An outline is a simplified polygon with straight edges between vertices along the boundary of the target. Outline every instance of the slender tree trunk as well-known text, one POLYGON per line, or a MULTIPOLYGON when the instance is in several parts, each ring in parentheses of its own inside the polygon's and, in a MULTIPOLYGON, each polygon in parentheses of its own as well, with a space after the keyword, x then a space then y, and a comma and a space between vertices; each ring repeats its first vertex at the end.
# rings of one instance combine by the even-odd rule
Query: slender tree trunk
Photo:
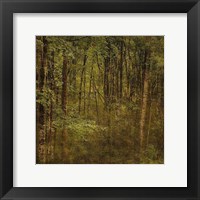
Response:
POLYGON ((130 93, 130 74, 129 67, 127 59, 125 59, 125 61, 126 65, 125 63, 126 71, 126 95, 127 99, 131 96, 129 95, 130 93))
POLYGON ((149 87, 149 75, 147 61, 147 51, 145 51, 145 59, 144 64, 145 62, 144 66, 145 64, 144 71, 144 78, 143 89, 142 106, 141 111, 140 128, 140 155, 142 156, 144 152, 144 145, 145 129, 146 114, 147 110, 148 97, 149 87))
POLYGON ((75 54, 73 59, 72 62, 73 66, 72 73, 72 80, 73 94, 75 100, 76 100, 77 94, 77 90, 76 86, 77 86, 76 82, 77 76, 76 78, 77 72, 76 66, 77 64, 77 55, 78 57, 77 52, 77 50, 75 42, 72 43, 73 46, 76 50, 76 52, 73 53, 75 54))
POLYGON ((119 70, 118 61, 116 58, 116 98, 119 99, 119 70))
MULTIPOLYGON (((40 92, 41 92, 41 90, 39 86, 40 80, 40 71, 42 60, 42 47, 41 45, 37 45, 36 54, 36 81, 37 79, 36 84, 36 90, 40 92)), ((40 105, 37 101, 36 106, 36 116, 37 114, 36 119, 36 143, 37 147, 36 158, 37 163, 39 163, 39 158, 40 154, 39 147, 40 128, 41 128, 40 121, 40 116, 39 109, 40 105)), ((37 36, 36 39, 36 43, 38 39, 40 41, 41 41, 41 37, 37 36)), ((37 95, 37 100, 39 100, 38 96, 37 95)))
MULTIPOLYGON (((44 130, 45 122, 45 112, 44 105, 41 103, 39 103, 39 122, 40 126, 38 131, 39 131, 38 151, 38 163, 46 163, 46 147, 45 128, 44 130)), ((45 80, 45 70, 47 62, 47 54, 48 42, 46 37, 44 36, 43 35, 42 40, 43 44, 41 60, 41 64, 39 72, 39 89, 40 93, 43 93, 45 80)))
POLYGON ((84 70, 84 116, 86 112, 86 70, 84 70))
POLYGON ((79 110, 78 108, 79 112, 79 116, 81 112, 81 107, 82 95, 82 91, 83 77, 84 79, 83 75, 84 77, 85 65, 86 65, 87 57, 88 56, 84 55, 83 66, 81 73, 81 78, 79 92, 79 110))
POLYGON ((67 59, 65 53, 63 56, 63 62, 62 77, 62 109, 64 113, 65 117, 66 115, 66 111, 67 113, 66 109, 66 105, 67 101, 66 97, 67 89, 67 59))
POLYGON ((109 102, 109 81, 108 77, 109 71, 109 58, 106 58, 104 62, 104 66, 105 64, 104 69, 104 92, 105 106, 105 110, 107 110, 109 102))
POLYGON ((53 133, 52 129, 53 129, 52 125, 53 121, 53 106, 54 108, 53 102, 53 98, 52 94, 55 88, 54 77, 54 51, 52 51, 51 56, 49 71, 50 71, 50 89, 52 93, 51 92, 50 99, 50 105, 49 120, 50 124, 49 125, 49 135, 50 139, 49 137, 50 145, 50 161, 53 161, 54 159, 54 151, 53 138, 53 134, 55 134, 55 132, 53 133))
MULTIPOLYGON (((53 139, 54 137, 53 142, 53 153, 54 157, 53 160, 55 164, 57 157, 57 144, 58 146, 57 137, 58 131, 56 127, 55 130, 54 136, 53 139)), ((55 83, 54 87, 55 86, 54 90, 55 88, 55 107, 58 106, 59 106, 59 95, 60 93, 58 88, 55 83)))
POLYGON ((77 97, 76 94, 77 96, 76 91, 77 91, 76 86, 76 69, 74 69, 73 72, 73 89, 74 91, 73 93, 75 100, 77 97))
POLYGON ((88 96, 88 100, 87 113, 89 114, 90 105, 91 97, 92 81, 93 79, 93 66, 92 64, 90 75, 89 87, 88 96))
POLYGON ((67 96, 66 98, 67 92, 67 59, 64 51, 63 56, 63 61, 62 78, 62 108, 64 115, 64 119, 62 135, 62 151, 61 156, 64 163, 67 159, 67 151, 66 147, 67 133, 65 125, 65 122, 67 114, 67 96))
POLYGON ((111 78, 112 76, 111 81, 111 98, 113 102, 115 95, 115 75, 114 66, 112 66, 112 69, 111 78))
POLYGON ((98 104, 97 91, 95 82, 94 75, 92 75, 93 85, 93 89, 95 98, 96 112, 97 119, 97 123, 99 123, 99 111, 98 104))
POLYGON ((149 120, 148 124, 147 137, 147 148, 149 145, 150 131, 151 129, 151 120, 152 116, 151 109, 151 103, 150 101, 149 110, 149 120))
POLYGON ((123 93, 122 95, 123 90, 122 92, 123 88, 123 42, 121 42, 120 51, 120 98, 122 98, 123 93))

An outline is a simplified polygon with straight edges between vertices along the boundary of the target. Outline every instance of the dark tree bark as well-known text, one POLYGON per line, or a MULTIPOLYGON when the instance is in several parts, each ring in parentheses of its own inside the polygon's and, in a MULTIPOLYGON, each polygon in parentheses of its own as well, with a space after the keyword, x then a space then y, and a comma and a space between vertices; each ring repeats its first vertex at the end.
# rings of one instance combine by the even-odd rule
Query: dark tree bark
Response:
MULTIPOLYGON (((45 163, 46 161, 46 152, 45 148, 46 142, 45 132, 44 128, 45 124, 45 109, 43 104, 41 103, 39 103, 39 133, 38 150, 38 163, 45 163)), ((45 80, 45 70, 47 63, 47 56, 48 42, 46 37, 44 35, 42 38, 43 45, 42 49, 41 64, 39 72, 39 90, 41 94, 43 93, 45 80)))
MULTIPOLYGON (((42 59, 41 62, 40 72, 39 77, 39 89, 42 94, 43 91, 44 84, 45 78, 45 70, 47 62, 47 40, 45 36, 43 36, 43 47, 41 59, 42 59)), ((39 114, 40 112, 39 122, 43 127, 44 123, 44 107, 40 102, 39 107, 39 114)))
POLYGON ((54 152, 53 137, 54 139, 53 134, 56 134, 54 133, 56 132, 53 133, 53 129, 52 125, 53 121, 53 107, 54 107, 53 103, 53 99, 52 92, 53 93, 55 88, 54 73, 54 51, 52 51, 51 54, 51 56, 49 64, 49 87, 52 93, 50 94, 50 102, 49 119, 49 145, 50 147, 49 152, 50 156, 49 161, 50 162, 54 160, 54 152))

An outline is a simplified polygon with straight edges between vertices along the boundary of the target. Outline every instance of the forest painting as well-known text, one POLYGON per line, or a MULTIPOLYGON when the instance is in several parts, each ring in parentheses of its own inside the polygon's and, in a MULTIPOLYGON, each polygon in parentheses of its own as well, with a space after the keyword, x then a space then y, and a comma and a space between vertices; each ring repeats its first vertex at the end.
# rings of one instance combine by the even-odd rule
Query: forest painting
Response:
POLYGON ((36 163, 40 164, 164 164, 164 36, 36 36, 36 163))

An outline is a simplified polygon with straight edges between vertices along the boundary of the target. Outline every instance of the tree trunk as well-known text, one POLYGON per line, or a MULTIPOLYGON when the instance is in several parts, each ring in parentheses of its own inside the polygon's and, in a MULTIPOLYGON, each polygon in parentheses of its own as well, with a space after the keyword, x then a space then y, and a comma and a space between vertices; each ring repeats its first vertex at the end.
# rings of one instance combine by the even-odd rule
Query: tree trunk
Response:
POLYGON ((65 123, 67 112, 67 106, 66 108, 67 100, 66 96, 67 94, 67 59, 65 53, 63 53, 63 61, 62 78, 62 108, 64 115, 63 129, 62 134, 62 141, 61 143, 62 147, 62 151, 61 156, 64 164, 67 158, 67 149, 65 147, 67 137, 67 133, 65 125, 65 123))
POLYGON ((96 111, 97 121, 97 125, 99 122, 99 114, 98 103, 97 92, 95 80, 94 75, 92 75, 93 83, 93 88, 95 99, 96 111))
POLYGON ((65 53, 63 56, 63 62, 62 77, 62 109, 64 113, 65 117, 66 115, 67 110, 66 112, 66 106, 67 98, 66 100, 67 86, 67 61, 65 53))
MULTIPOLYGON (((46 142, 44 126, 45 126, 45 109, 43 104, 41 103, 39 103, 39 124, 39 130, 36 131, 39 131, 38 151, 38 163, 46 163, 46 152, 45 148, 46 142)), ((41 60, 41 64, 39 72, 39 89, 40 93, 43 93, 44 88, 45 76, 45 70, 47 62, 47 54, 48 42, 46 37, 44 36, 43 35, 42 40, 43 44, 41 60)))
MULTIPOLYGON (((54 152, 53 137, 54 139, 53 134, 55 134, 55 132, 53 133, 52 129, 53 129, 52 125, 53 121, 53 106, 54 108, 53 101, 53 97, 51 93, 50 99, 50 103, 49 120, 49 135, 50 151, 50 161, 53 161, 54 159, 54 152)), ((49 71, 50 71, 50 77, 49 75, 50 81, 50 88, 51 92, 53 92, 55 87, 54 76, 54 51, 52 51, 51 56, 49 71)))
POLYGON ((122 92, 123 88, 123 43, 121 40, 120 53, 120 98, 122 98, 122 94, 123 90, 122 92))
POLYGON ((146 141, 147 144, 147 148, 149 145, 150 132, 151 128, 151 120, 152 116, 151 109, 151 102, 150 104, 149 107, 150 105, 149 110, 149 120, 148 124, 147 137, 147 143, 146 141))
POLYGON ((86 112, 86 70, 84 70, 84 116, 86 112))
POLYGON ((145 129, 146 114, 147 110, 148 97, 149 85, 149 75, 147 61, 147 51, 145 51, 144 72, 144 77, 143 82, 144 80, 143 89, 142 106, 141 111, 140 128, 140 155, 143 156, 144 150, 144 145, 145 129))
POLYGON ((89 114, 90 105, 91 97, 92 81, 93 77, 93 66, 92 64, 90 75, 89 87, 88 96, 88 100, 87 113, 89 114))
POLYGON ((81 107, 82 95, 82 91, 83 77, 84 79, 83 75, 84 77, 85 65, 86 65, 87 57, 88 56, 84 55, 83 66, 81 73, 81 78, 79 92, 79 110, 78 108, 79 112, 79 116, 81 112, 81 107))
POLYGON ((107 110, 109 102, 109 82, 108 78, 109 70, 109 58, 105 58, 104 65, 104 93, 105 105, 105 109, 107 110))

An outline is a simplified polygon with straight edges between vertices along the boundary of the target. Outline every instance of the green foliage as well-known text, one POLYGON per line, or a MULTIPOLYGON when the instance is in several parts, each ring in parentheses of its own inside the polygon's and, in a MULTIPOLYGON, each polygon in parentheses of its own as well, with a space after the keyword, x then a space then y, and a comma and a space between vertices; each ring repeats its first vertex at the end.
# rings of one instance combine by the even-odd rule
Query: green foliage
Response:
MULTIPOLYGON (((42 132, 44 139, 46 160, 42 163, 78 163, 82 164, 93 163, 107 164, 111 163, 118 164, 131 164, 142 163, 151 164, 164 162, 164 37, 156 36, 59 36, 46 36, 47 44, 44 41, 44 36, 38 36, 36 39, 36 91, 37 113, 37 137, 40 138, 42 132), (144 102, 144 85, 148 83, 147 100, 147 106, 145 109, 144 123, 142 120, 142 111, 144 102), (141 148, 141 131, 144 135, 144 143, 141 148), (66 74, 64 74, 64 56, 66 59, 66 74), (39 124, 41 115, 44 117, 44 124, 39 124), (149 77, 145 81, 145 72, 149 77), (41 82, 42 78, 44 82, 42 87, 41 82), (143 147, 144 151, 142 155, 141 150, 143 147), (45 47, 47 47, 47 51, 45 55, 45 47)), ((38 140, 36 149, 40 149, 40 141, 38 140)))

